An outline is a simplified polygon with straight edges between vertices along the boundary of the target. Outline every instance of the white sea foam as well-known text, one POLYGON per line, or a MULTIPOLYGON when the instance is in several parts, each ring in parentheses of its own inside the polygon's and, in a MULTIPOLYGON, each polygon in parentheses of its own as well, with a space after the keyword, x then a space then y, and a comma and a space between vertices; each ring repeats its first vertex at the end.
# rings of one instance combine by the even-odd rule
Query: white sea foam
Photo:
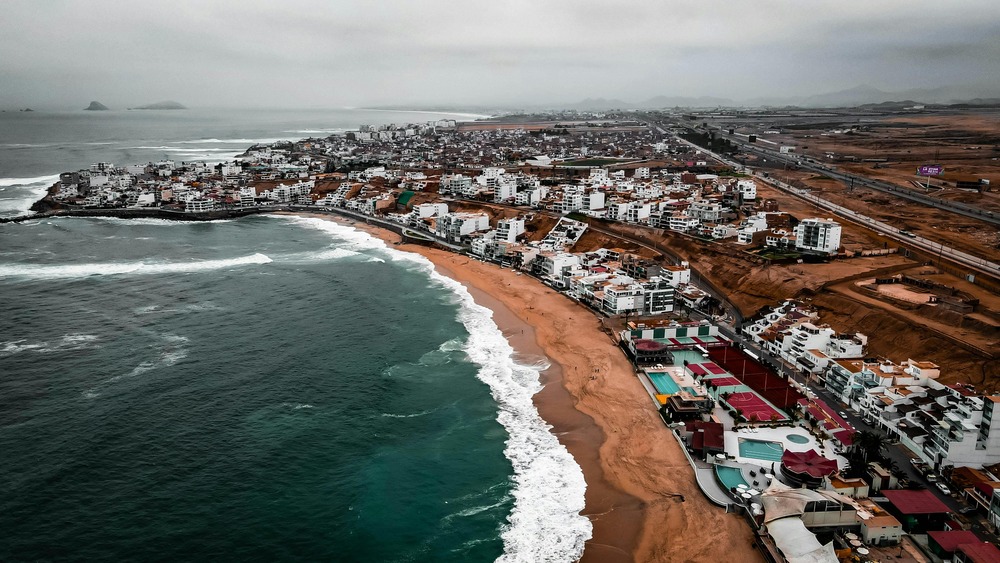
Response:
POLYGON ((125 380, 134 378, 148 372, 165 367, 173 366, 188 356, 188 350, 183 346, 190 340, 186 337, 168 333, 155 335, 161 342, 157 355, 154 359, 141 362, 127 373, 116 375, 102 381, 94 387, 87 390, 83 393, 84 398, 93 399, 99 397, 105 388, 125 380))
POLYGON ((356 256, 359 256, 361 253, 346 249, 336 248, 326 250, 312 254, 311 258, 318 261, 321 260, 332 260, 356 256))
MULTIPOLYGON (((352 227, 322 218, 312 217, 269 215, 273 217, 277 217, 305 227, 325 232, 343 241, 337 244, 337 248, 346 248, 354 251, 375 250, 383 250, 388 247, 380 240, 352 227)), ((400 252, 397 254, 409 254, 400 252)))
POLYGON ((42 184, 49 186, 56 182, 59 178, 58 174, 52 175, 34 177, 20 178, 0 178, 0 187, 19 186, 28 186, 42 184))
POLYGON ((419 412, 408 414, 381 413, 381 417, 402 419, 409 418, 414 418, 424 416, 434 411, 431 410, 428 410, 419 412))
POLYGON ((582 470, 566 449, 551 432, 551 427, 539 415, 532 401, 532 396, 541 389, 538 368, 515 363, 513 350, 493 320, 491 311, 475 302, 465 286, 436 272, 432 263, 421 256, 392 249, 379 240, 361 231, 321 219, 297 218, 306 226, 323 230, 365 248, 379 249, 395 261, 408 262, 428 275, 432 281, 458 296, 460 304, 459 318, 470 334, 463 350, 480 368, 477 376, 488 385, 498 406, 497 420, 503 425, 509 435, 504 452, 514 469, 513 508, 502 531, 504 552, 498 560, 503 563, 545 561, 575 561, 582 555, 586 540, 592 536, 592 523, 582 514, 586 485, 582 470))
POLYGON ((288 138, 271 138, 251 139, 247 138, 225 139, 210 138, 208 139, 202 139, 183 141, 178 141, 177 144, 245 144, 249 145, 256 144, 270 144, 282 142, 288 142, 292 140, 288 138))
POLYGON ((19 340, 0 343, 0 357, 11 356, 23 352, 50 353, 77 350, 97 347, 96 343, 99 338, 95 335, 74 333, 65 335, 56 340, 30 343, 23 339, 19 340))
POLYGON ((455 351, 462 350, 466 347, 465 340, 462 338, 456 337, 441 344, 438 349, 443 352, 450 352, 455 351))
POLYGON ((191 148, 178 147, 163 145, 165 146, 143 146, 129 147, 132 149, 153 150, 157 150, 165 152, 232 152, 233 148, 211 148, 207 147, 191 148))
POLYGON ((30 209, 31 205, 44 197, 49 187, 59 179, 59 175, 49 175, 36 177, 18 178, 0 178, 0 189, 3 189, 3 197, 0 197, 0 213, 7 213, 16 212, 20 214, 28 214, 33 213, 30 209))
POLYGON ((165 309, 157 305, 153 305, 135 308, 133 312, 138 315, 159 314, 187 313, 192 312, 217 311, 223 308, 210 302, 192 304, 176 308, 169 308, 165 309))
POLYGON ((11 277, 34 279, 55 279, 78 278, 103 275, 137 275, 185 273, 224 269, 255 264, 266 264, 273 261, 261 252, 248 256, 227 259, 205 260, 186 262, 141 262, 95 263, 50 265, 27 264, 0 264, 0 278, 11 277))
MULTIPOLYGON (((86 217, 85 220, 92 221, 102 221, 116 223, 124 225, 166 226, 190 225, 192 223, 167 219, 149 218, 123 218, 99 216, 93 217, 86 217)), ((235 219, 214 219, 216 220, 198 221, 197 224, 205 224, 228 223, 233 222, 235 219)), ((71 217, 57 217, 57 219, 66 220, 78 220, 81 218, 71 217)), ((144 237, 130 237, 134 239, 140 239, 144 237)))

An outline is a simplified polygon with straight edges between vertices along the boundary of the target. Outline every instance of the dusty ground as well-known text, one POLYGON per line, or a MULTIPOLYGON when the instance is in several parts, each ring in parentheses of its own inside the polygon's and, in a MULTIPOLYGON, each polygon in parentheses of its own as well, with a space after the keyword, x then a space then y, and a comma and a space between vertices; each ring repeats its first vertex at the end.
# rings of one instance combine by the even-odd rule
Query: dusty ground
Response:
MULTIPOLYGON (((662 239, 665 246, 691 263, 695 270, 721 290, 748 316, 765 306, 772 306, 788 298, 803 299, 821 314, 821 320, 840 332, 861 332, 869 336, 869 354, 899 361, 909 358, 933 361, 942 367, 942 382, 971 382, 983 391, 1000 391, 1000 333, 996 325, 996 317, 1000 310, 1000 297, 977 286, 928 266, 922 266, 900 255, 843 260, 822 264, 765 265, 731 245, 713 244, 668 233, 662 239), (894 302, 863 294, 854 287, 853 280, 903 272, 919 277, 928 271, 927 278, 954 287, 979 299, 986 314, 957 315, 934 307, 906 307, 894 302)), ((643 229, 632 226, 631 231, 642 233, 643 229)))
MULTIPOLYGON (((797 153, 850 172, 888 181, 904 188, 1000 213, 1000 110, 951 111, 928 114, 894 114, 861 118, 856 116, 814 126, 792 125, 781 135, 767 137, 779 144, 796 146, 797 153), (930 192, 914 184, 926 185, 926 178, 916 176, 916 168, 925 164, 941 164, 945 174, 930 180, 930 192), (955 180, 981 178, 991 181, 983 192, 956 189, 955 180), (886 159, 885 163, 862 162, 864 159, 886 159), (851 128, 859 128, 850 133, 833 133, 851 128)), ((822 196, 844 206, 912 231, 922 236, 991 260, 1000 259, 1000 228, 983 222, 928 208, 891 195, 864 189, 855 189, 816 173, 784 170, 768 170, 775 175, 822 192, 822 196)))

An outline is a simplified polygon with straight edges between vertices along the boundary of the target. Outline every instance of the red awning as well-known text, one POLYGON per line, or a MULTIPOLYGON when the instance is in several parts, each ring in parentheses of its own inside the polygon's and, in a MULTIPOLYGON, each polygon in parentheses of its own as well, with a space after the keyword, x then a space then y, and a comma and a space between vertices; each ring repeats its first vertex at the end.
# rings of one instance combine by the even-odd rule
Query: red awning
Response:
POLYGON ((803 452, 785 451, 782 456, 782 465, 789 471, 799 474, 806 474, 814 478, 821 478, 829 475, 835 472, 838 467, 836 460, 825 458, 814 450, 808 450, 803 452))

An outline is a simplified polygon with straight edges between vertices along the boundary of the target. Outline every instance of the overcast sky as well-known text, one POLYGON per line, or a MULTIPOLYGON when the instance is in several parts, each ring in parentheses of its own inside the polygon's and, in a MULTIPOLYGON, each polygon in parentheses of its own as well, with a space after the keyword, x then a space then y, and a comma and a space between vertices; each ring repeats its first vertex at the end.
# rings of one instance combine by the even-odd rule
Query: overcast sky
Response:
POLYGON ((599 97, 639 101, 658 95, 713 96, 744 100, 760 96, 794 96, 824 93, 865 84, 889 91, 957 84, 1000 93, 1000 1, 994 0, 783 0, 509 1, 495 0, 307 1, 115 1, 5 0, 0 7, 0 106, 82 106, 95 99, 117 108, 170 99, 192 106, 291 107, 367 106, 381 104, 555 104, 599 97))

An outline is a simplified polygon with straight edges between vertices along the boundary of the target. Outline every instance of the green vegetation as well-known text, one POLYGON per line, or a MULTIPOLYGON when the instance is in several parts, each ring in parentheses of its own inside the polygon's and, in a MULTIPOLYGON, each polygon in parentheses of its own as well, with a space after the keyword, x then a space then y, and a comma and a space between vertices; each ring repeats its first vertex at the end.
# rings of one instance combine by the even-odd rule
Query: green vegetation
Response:
POLYGON ((792 260, 801 258, 801 253, 794 251, 784 250, 767 247, 755 253, 763 258, 774 261, 779 261, 792 260))

